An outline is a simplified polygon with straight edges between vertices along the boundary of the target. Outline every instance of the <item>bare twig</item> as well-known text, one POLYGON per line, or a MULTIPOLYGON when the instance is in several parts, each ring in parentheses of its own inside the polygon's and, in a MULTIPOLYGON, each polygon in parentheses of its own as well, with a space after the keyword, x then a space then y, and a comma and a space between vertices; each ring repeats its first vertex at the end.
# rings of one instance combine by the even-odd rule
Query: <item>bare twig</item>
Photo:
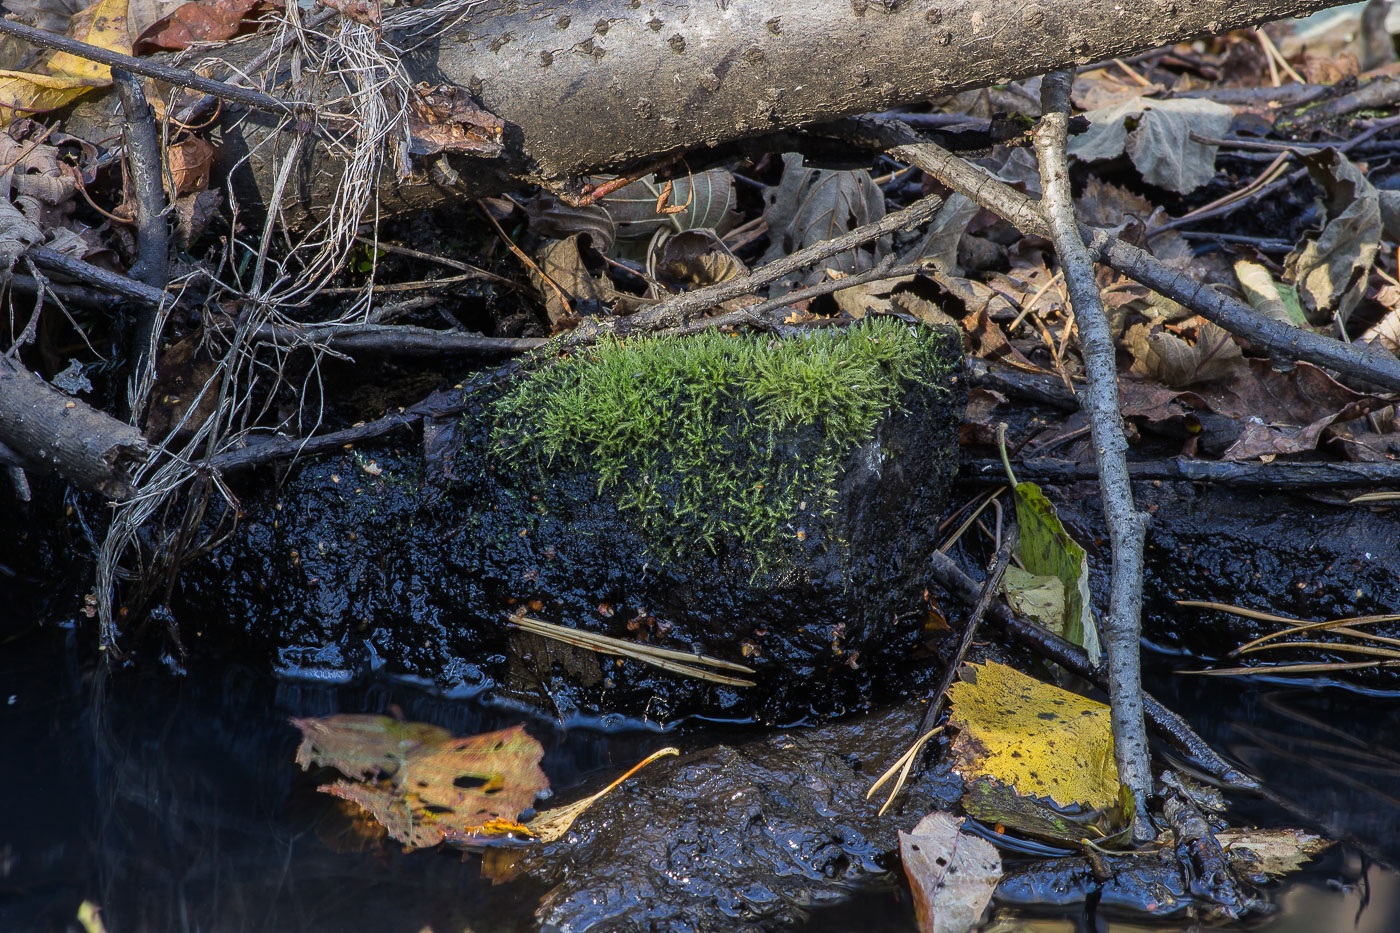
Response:
POLYGON ((928 741, 937 732, 932 728, 943 708, 948 691, 955 680, 982 620, 996 595, 1017 541, 1017 533, 1013 532, 1004 540, 993 558, 976 604, 966 622, 957 648, 951 658, 938 687, 926 700, 927 706, 915 733, 915 743, 872 786, 867 794, 867 799, 897 771, 897 777, 880 812, 884 814, 905 784, 928 741))
POLYGON ((1066 145, 1073 71, 1065 68, 1042 77, 1042 116, 1033 136, 1043 188, 1042 209, 1060 261, 1078 331, 1088 384, 1082 398, 1090 421, 1104 512, 1112 543, 1110 610, 1104 637, 1109 670, 1110 702, 1115 757, 1120 779, 1135 795, 1134 838, 1143 843, 1154 837, 1147 819, 1146 802, 1153 786, 1143 709, 1140 658, 1143 549, 1148 517, 1135 509, 1127 464, 1127 442, 1122 425, 1117 378, 1116 348, 1095 277, 1093 262, 1080 236, 1071 193, 1066 145))
POLYGON ((78 57, 195 90, 256 109, 297 116, 302 105, 282 100, 262 92, 206 78, 186 69, 177 68, 124 54, 38 29, 0 17, 0 32, 32 44, 68 53, 78 57))
POLYGON ((550 341, 543 338, 502 338, 435 330, 409 325, 335 325, 292 327, 266 324, 251 334, 256 341, 287 346, 310 346, 342 352, 362 352, 374 354, 422 357, 446 355, 482 355, 523 353, 541 348, 550 341))
POLYGON ((1238 919, 1248 909, 1248 903, 1235 879, 1227 858, 1206 818, 1192 801, 1181 781, 1171 772, 1163 773, 1163 814, 1174 833, 1176 853, 1188 875, 1192 893, 1210 899, 1217 913, 1231 919, 1238 919))
MULTIPOLYGON (((676 327, 726 301, 745 296, 778 279, 827 258, 902 229, 915 226, 930 219, 941 204, 941 197, 931 195, 874 222, 860 226, 844 234, 796 251, 746 275, 677 295, 655 306, 625 318, 586 322, 575 331, 565 343, 570 346, 595 340, 604 333, 614 332, 622 334, 676 327)), ((853 278, 840 280, 844 285, 855 284, 853 278)), ((798 299, 789 295, 784 301, 798 299)))
POLYGON ((137 281, 131 277, 108 271, 45 246, 32 246, 25 252, 39 266, 52 272, 61 273, 100 290, 157 307, 169 299, 166 292, 137 281))

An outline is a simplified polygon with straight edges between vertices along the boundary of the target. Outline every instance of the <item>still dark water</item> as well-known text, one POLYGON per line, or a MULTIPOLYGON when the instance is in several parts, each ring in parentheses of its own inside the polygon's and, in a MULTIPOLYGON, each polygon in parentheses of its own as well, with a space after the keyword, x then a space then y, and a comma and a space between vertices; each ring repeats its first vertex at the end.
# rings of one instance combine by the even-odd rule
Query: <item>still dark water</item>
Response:
MULTIPOLYGON (((86 899, 101 906, 108 933, 303 931, 504 931, 533 929, 532 909, 542 890, 520 882, 494 887, 481 879, 479 857, 432 852, 402 853, 395 846, 345 852, 326 798, 292 763, 298 735, 286 718, 340 712, 395 712, 467 735, 523 722, 546 749, 543 766, 557 794, 600 783, 664 744, 697 747, 717 740, 697 727, 677 736, 633 723, 576 724, 568 728, 523 712, 440 695, 412 684, 382 680, 368 685, 278 681, 237 668, 213 673, 194 667, 182 678, 157 669, 103 675, 81 658, 70 633, 30 628, 0 646, 0 933, 77 930, 77 906, 86 899)), ((1162 700, 1190 717, 1207 738, 1269 781, 1273 798, 1235 800, 1237 819, 1269 826, 1300 826, 1344 841, 1272 892, 1281 912, 1246 928, 1271 933, 1393 933, 1400 930, 1400 779, 1400 699, 1341 690, 1176 677, 1161 657, 1151 686, 1162 700)), ((913 912, 902 892, 885 889, 855 895, 849 904, 812 913, 810 931, 913 930, 913 912)), ((1187 925, 1061 915, 1034 919, 1000 916, 988 929, 1000 931, 1172 930, 1187 925)))

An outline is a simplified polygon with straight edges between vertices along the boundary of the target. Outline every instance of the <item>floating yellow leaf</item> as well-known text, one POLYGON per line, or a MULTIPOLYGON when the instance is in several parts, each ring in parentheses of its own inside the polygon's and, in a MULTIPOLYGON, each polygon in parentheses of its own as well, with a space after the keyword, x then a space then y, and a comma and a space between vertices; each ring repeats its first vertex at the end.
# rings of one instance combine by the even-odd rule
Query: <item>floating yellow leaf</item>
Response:
POLYGON ((330 716, 291 719, 291 724, 302 732, 303 739, 297 750, 296 763, 306 770, 313 766, 333 767, 348 777, 360 780, 393 775, 411 753, 424 747, 442 743, 452 737, 448 730, 428 723, 407 722, 387 716, 367 714, 340 714, 330 716))
POLYGON ((1061 806, 1080 804, 1103 811, 1116 805, 1119 797, 1119 781, 1113 754, 1109 707, 1031 678, 1003 664, 965 665, 960 682, 950 687, 951 727, 960 731, 952 747, 956 769, 968 782, 985 776, 1003 783, 1022 795, 1049 798, 1061 806))
MULTIPOLYGON (((0 69, 0 126, 17 117, 62 107, 90 89, 110 85, 111 74, 108 66, 65 52, 53 51, 44 56, 35 73, 0 69)), ((127 25, 128 0, 99 0, 73 16, 67 31, 69 37, 109 50, 130 55, 132 44, 127 25)))

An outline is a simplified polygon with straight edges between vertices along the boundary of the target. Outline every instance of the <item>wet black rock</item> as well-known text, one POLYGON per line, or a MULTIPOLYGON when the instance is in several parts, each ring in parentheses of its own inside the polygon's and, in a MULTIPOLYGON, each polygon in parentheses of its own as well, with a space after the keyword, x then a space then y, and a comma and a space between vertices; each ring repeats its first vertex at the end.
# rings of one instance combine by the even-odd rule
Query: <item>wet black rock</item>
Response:
POLYGON ((952 808, 961 794, 962 782, 943 765, 934 766, 884 817, 877 814, 884 797, 864 799, 871 782, 913 737, 919 709, 909 707, 815 729, 797 730, 735 747, 722 745, 679 758, 661 759, 585 812, 562 839, 528 855, 521 868, 532 881, 553 885, 535 915, 545 931, 714 931, 785 928, 801 923, 811 909, 840 901, 862 886, 898 884, 897 830, 909 830, 926 811, 952 808))
MULTIPOLYGON (((273 494, 264 480, 243 498, 239 529, 216 553, 185 570, 174 608, 188 642, 212 644, 223 654, 240 646, 290 672, 343 677, 378 667, 428 678, 447 688, 491 688, 558 712, 623 712, 664 720, 691 713, 782 721, 842 714, 902 688, 883 689, 873 674, 906 657, 922 632, 923 563, 936 544, 936 528, 956 464, 956 431, 962 409, 958 335, 924 328, 916 338, 933 378, 901 380, 875 427, 835 458, 829 496, 803 498, 770 488, 767 503, 801 499, 802 512, 778 518, 779 543, 743 541, 722 529, 701 547, 685 525, 659 537, 639 509, 619 506, 623 483, 607 485, 589 463, 548 462, 538 467, 502 458, 502 436, 520 427, 500 415, 499 397, 480 397, 460 429, 462 442, 447 478, 427 471, 416 445, 366 447, 298 465, 273 494), (554 623, 750 665, 754 688, 715 685, 511 630, 506 617, 517 610, 554 623)), ((726 461, 779 451, 784 462, 810 463, 824 456, 822 417, 725 451, 726 461)), ((667 501, 679 501, 663 476, 630 468, 638 489, 653 482, 667 501)), ((720 431, 749 404, 740 397, 715 424, 720 431)))

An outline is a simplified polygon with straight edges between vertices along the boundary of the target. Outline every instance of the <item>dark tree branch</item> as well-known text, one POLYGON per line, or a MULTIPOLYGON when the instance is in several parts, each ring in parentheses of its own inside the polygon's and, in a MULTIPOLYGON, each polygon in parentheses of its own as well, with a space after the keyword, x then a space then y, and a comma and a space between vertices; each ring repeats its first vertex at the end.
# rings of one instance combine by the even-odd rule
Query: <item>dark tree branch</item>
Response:
POLYGON ((504 338, 458 333, 408 325, 387 325, 370 324, 353 326, 322 326, 291 327, 264 325, 253 332, 253 340, 292 347, 312 345, 347 353, 359 352, 382 355, 420 357, 451 355, 499 355, 523 353, 539 349, 551 342, 543 338, 504 338))
MULTIPOLYGON (((1400 461, 1364 463, 1332 462, 1296 462, 1277 460, 1271 463, 1211 461, 1175 458, 1128 464, 1128 472, 1135 481, 1175 481, 1202 482, 1244 489, 1280 491, 1324 491, 1400 484, 1400 461)), ((1070 483, 1098 479, 1097 469, 1090 465, 1049 458, 1020 459, 1017 464, 1018 478, 1043 484, 1070 483)), ((1004 485, 1005 475, 1001 460, 964 460, 961 470, 961 478, 988 485, 1004 485)))
MULTIPOLYGON (((161 145, 155 118, 137 78, 123 69, 113 69, 112 76, 125 116, 122 126, 126 162, 136 207, 138 259, 130 271, 132 278, 163 293, 169 281, 169 226, 165 216, 166 203, 161 145)), ((138 313, 131 344, 132 362, 128 403, 133 405, 153 363, 161 306, 144 303, 138 313)))
MULTIPOLYGON (((395 31, 392 14, 386 14, 384 40, 414 53, 403 57, 411 82, 451 83, 468 89, 509 127, 500 156, 445 155, 409 180, 383 186, 380 203, 385 210, 406 210, 509 190, 528 180, 563 183, 602 171, 628 170, 675 154, 801 127, 845 115, 882 111, 959 90, 1035 75, 1068 65, 1107 59, 1324 8, 1334 0, 1201 0, 1172 4, 1157 0, 1065 0, 1008 6, 995 0, 932 0, 923 4, 849 0, 727 0, 723 3, 645 5, 626 0, 521 0, 448 14, 461 6, 438 5, 451 29, 425 43, 427 29, 395 31)), ((232 114, 223 123, 229 165, 242 153, 252 154, 252 171, 238 179, 242 203, 269 202, 277 173, 270 167, 280 147, 263 145, 279 121, 232 114)), ((308 205, 324 204, 339 172, 326 147, 307 150, 308 205)), ((219 50, 243 74, 268 74, 249 65, 274 40, 260 37, 219 50)), ((430 2, 413 10, 419 22, 435 8, 430 2)))
POLYGON ((0 443, 13 450, 30 470, 59 473, 75 485, 120 500, 134 494, 129 468, 148 457, 147 443, 136 428, 95 409, 82 401, 65 395, 9 357, 0 357, 0 443))

